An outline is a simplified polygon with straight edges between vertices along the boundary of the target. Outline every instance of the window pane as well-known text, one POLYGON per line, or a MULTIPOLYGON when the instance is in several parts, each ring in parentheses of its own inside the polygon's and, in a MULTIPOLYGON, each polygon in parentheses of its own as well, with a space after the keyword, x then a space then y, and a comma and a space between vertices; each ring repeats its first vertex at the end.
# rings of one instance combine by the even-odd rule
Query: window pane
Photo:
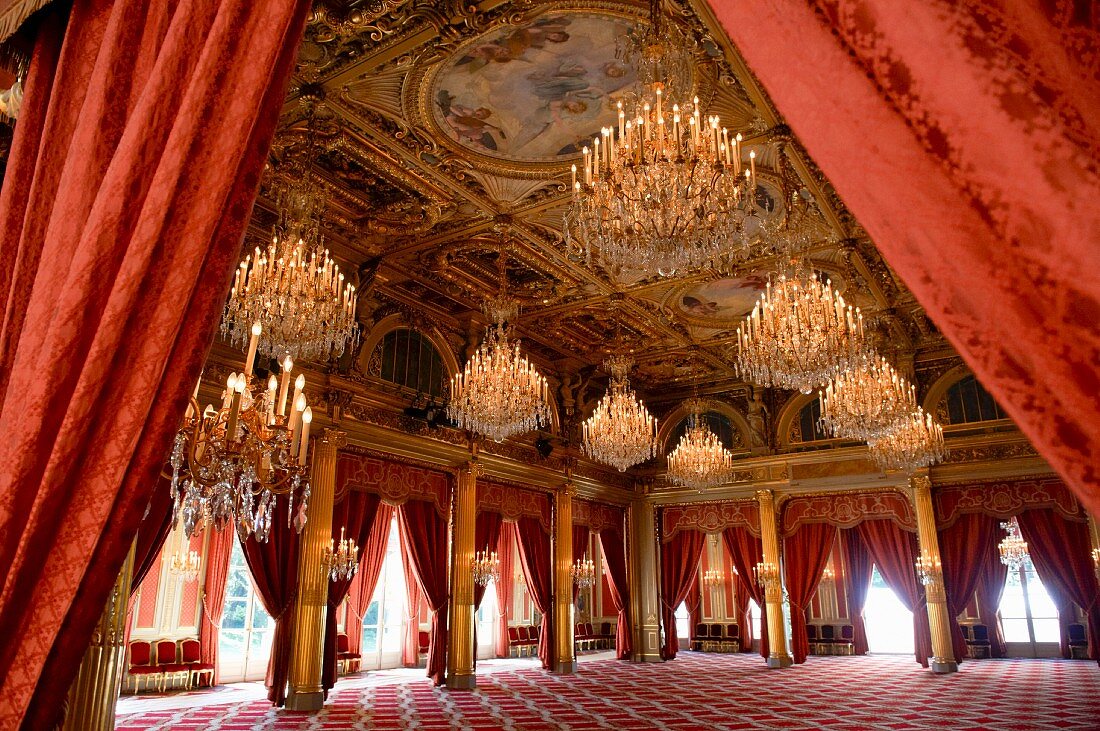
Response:
POLYGON ((362 623, 366 626, 377 626, 379 622, 380 603, 376 598, 369 606, 362 623))
POLYGON ((227 629, 244 629, 246 625, 247 603, 247 599, 233 599, 227 598, 223 609, 222 628, 227 629))
POLYGON ((1031 641, 1027 626, 1027 619, 1017 618, 1010 618, 1002 617, 1002 629, 1006 642, 1023 643, 1028 643, 1031 641))
POLYGON ((403 643, 403 634, 401 626, 387 625, 383 630, 382 650, 389 652, 400 650, 403 643))
POLYGON ((1023 587, 1017 582, 1010 582, 1007 584, 1003 593, 999 609, 1003 618, 1026 618, 1026 610, 1023 593, 1023 587))
POLYGON ((237 569, 230 571, 227 580, 226 597, 247 597, 250 588, 248 578, 244 571, 237 569))
POLYGON ((253 610, 252 625, 253 629, 258 630, 266 629, 272 626, 272 620, 258 600, 253 603, 253 610))
POLYGON ((1037 618, 1033 620, 1036 642, 1045 642, 1058 643, 1060 640, 1060 632, 1058 618, 1037 618))
POLYGON ((362 645, 363 652, 376 652, 378 649, 378 630, 377 626, 364 626, 362 645))
POLYGON ((219 635, 219 656, 223 658, 230 657, 241 658, 244 654, 244 638, 245 634, 243 631, 227 630, 223 629, 219 635))
POLYGON ((1058 614, 1056 607, 1039 578, 1034 569, 1029 562, 1027 573, 1027 588, 1033 617, 1042 618, 1057 618, 1058 614))
POLYGON ((251 633, 250 652, 250 663, 267 658, 270 653, 270 649, 273 638, 273 633, 269 631, 254 631, 251 633))

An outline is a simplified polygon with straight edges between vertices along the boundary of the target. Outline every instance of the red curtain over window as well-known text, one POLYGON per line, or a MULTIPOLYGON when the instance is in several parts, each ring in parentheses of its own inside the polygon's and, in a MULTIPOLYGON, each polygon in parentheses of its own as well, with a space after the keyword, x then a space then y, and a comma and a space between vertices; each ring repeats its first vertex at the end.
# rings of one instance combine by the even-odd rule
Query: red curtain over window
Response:
POLYGON ((199 627, 200 653, 201 661, 214 665, 214 685, 219 683, 218 652, 219 634, 223 613, 227 581, 233 545, 236 538, 235 526, 230 523, 219 531, 208 529, 212 531, 208 541, 203 591, 202 610, 199 627))
POLYGON ((500 580, 497 585, 496 590, 497 607, 499 619, 499 630, 495 644, 496 656, 504 658, 509 657, 510 651, 508 628, 515 584, 513 580, 515 543, 514 529, 510 526, 501 528, 497 545, 497 550, 500 561, 500 580))
POLYGON ((1007 652, 999 616, 999 607, 1007 577, 1007 568, 1000 560, 998 555, 994 560, 983 562, 980 568, 980 575, 976 587, 979 618, 988 629, 990 642, 990 657, 999 658, 1006 657, 1007 652))
MULTIPOLYGON (((1066 631, 1070 612, 1062 610, 1071 601, 1084 610, 1087 620, 1090 659, 1100 660, 1100 591, 1090 555, 1090 541, 1087 523, 1067 520, 1051 510, 1028 510, 1017 516, 1023 538, 1027 541, 1030 556, 1041 581, 1059 606, 1063 635, 1066 631)), ((1063 656, 1068 657, 1068 638, 1062 636, 1063 656)))
POLYGON ((399 539, 406 590, 407 610, 408 614, 405 626, 405 636, 402 651, 402 664, 406 667, 417 667, 419 663, 419 638, 421 615, 421 607, 423 596, 412 568, 412 564, 404 534, 399 531, 399 539))
MULTIPOLYGON (((500 513, 492 512, 481 512, 477 514, 475 526, 475 551, 482 551, 486 552, 497 551, 503 523, 503 517, 500 513)), ((475 612, 480 608, 487 586, 474 584, 474 606, 475 612)), ((476 636, 476 621, 475 623, 475 638, 476 636)))
POLYGON ((514 533, 519 549, 522 570, 529 593, 536 607, 542 615, 538 651, 543 668, 550 669, 554 663, 554 647, 551 635, 552 630, 551 613, 553 600, 552 585, 552 568, 550 535, 545 532, 541 521, 535 517, 523 516, 514 525, 514 533))
POLYGON ((926 667, 932 653, 929 623, 924 594, 916 575, 915 563, 918 552, 916 534, 905 531, 893 521, 879 519, 862 522, 857 528, 884 580, 905 607, 913 612, 914 622, 915 655, 918 662, 926 667))
POLYGON ((952 525, 938 533, 939 543, 952 636, 952 643, 956 658, 960 663, 967 655, 967 646, 957 616, 963 612, 977 588, 982 577, 984 564, 992 561, 999 562, 997 543, 999 539, 999 521, 991 516, 975 513, 960 515, 952 525))
MULTIPOLYGON (((571 547, 574 563, 578 560, 589 558, 587 554, 590 536, 590 530, 588 526, 575 524, 572 527, 572 536, 571 547)), ((579 593, 578 584, 574 583, 572 587, 572 593, 573 601, 575 604, 579 593)))
MULTIPOLYGON (((766 607, 764 591, 754 580, 754 569, 757 564, 763 561, 761 540, 743 527, 730 527, 723 531, 723 541, 738 576, 738 593, 743 593, 754 601, 760 609, 762 617, 760 628, 761 634, 759 652, 766 659, 769 655, 768 627, 765 615, 766 607)), ((746 609, 745 616, 738 621, 743 621, 743 626, 752 629, 751 613, 746 609)))
POLYGON ((135 552, 130 591, 131 598, 137 592, 161 551, 172 527, 172 517, 173 509, 168 479, 160 479, 151 496, 134 541, 135 552))
POLYGON ((633 650, 631 625, 629 613, 629 583, 626 559, 624 532, 620 529, 604 529, 599 533, 611 598, 614 606, 618 613, 616 631, 616 655, 618 659, 631 659, 633 650))
POLYGON ((1095 265, 1100 216, 1100 176, 1095 161, 1100 158, 1100 75, 1095 50, 1100 44, 1095 8, 1088 2, 1019 3, 1012 0, 931 0, 915 4, 864 0, 776 0, 766 3, 710 2, 715 15, 794 132, 897 273, 992 394, 1095 515, 1100 515, 1100 402, 1100 273, 1095 265))
POLYGON ((77 0, 47 9, 34 46, 0 200, 4 256, 0 265, 0 458, 0 658, 0 727, 50 728, 78 667, 70 659, 81 656, 132 542, 217 325, 310 4, 301 0, 281 0, 260 4, 239 0, 77 0))
POLYGON ((783 562, 786 587, 791 608, 792 650, 794 663, 805 663, 809 651, 809 644, 806 625, 806 613, 811 599, 816 590, 836 538, 837 528, 829 523, 805 523, 798 527, 795 532, 784 540, 783 562))
MULTIPOLYGON (((368 545, 373 531, 381 529, 388 534, 390 525, 378 526, 376 519, 381 503, 379 495, 350 489, 334 507, 331 532, 332 540, 339 542, 343 536, 350 539, 362 550, 368 545)), ((337 642, 338 627, 337 612, 347 595, 357 575, 350 578, 328 582, 326 621, 323 645, 322 674, 322 687, 326 693, 335 685, 338 673, 337 642)), ((365 556, 360 555, 360 565, 365 556)))
POLYGON ((693 530, 679 531, 671 540, 661 544, 661 587, 662 617, 665 633, 665 641, 661 653, 663 658, 667 660, 675 658, 678 650, 678 642, 675 617, 675 609, 687 599, 700 569, 700 563, 705 540, 705 533, 693 530))
POLYGON ((380 504, 376 512, 374 523, 366 543, 361 547, 359 568, 348 594, 348 601, 345 622, 345 631, 348 636, 349 652, 361 653, 362 629, 362 621, 373 598, 384 564, 387 551, 393 508, 385 504, 380 504))
POLYGON ((277 707, 285 704, 295 622, 295 603, 298 587, 298 561, 299 535, 288 521, 288 502, 284 497, 277 500, 268 541, 262 543, 251 537, 240 541, 245 560, 251 573, 257 595, 267 612, 275 622, 272 644, 265 684, 268 689, 268 699, 277 707))
POLYGON ((427 675, 438 685, 442 685, 445 680, 448 635, 447 612, 449 598, 448 587, 448 522, 438 511, 434 503, 421 500, 410 500, 398 507, 398 522, 404 541, 412 571, 431 611, 431 637, 427 665, 427 675))
POLYGON ((854 528, 841 531, 845 555, 845 585, 847 593, 850 620, 853 626, 853 653, 859 655, 868 653, 868 646, 864 613, 873 571, 873 560, 869 551, 858 530, 854 528))

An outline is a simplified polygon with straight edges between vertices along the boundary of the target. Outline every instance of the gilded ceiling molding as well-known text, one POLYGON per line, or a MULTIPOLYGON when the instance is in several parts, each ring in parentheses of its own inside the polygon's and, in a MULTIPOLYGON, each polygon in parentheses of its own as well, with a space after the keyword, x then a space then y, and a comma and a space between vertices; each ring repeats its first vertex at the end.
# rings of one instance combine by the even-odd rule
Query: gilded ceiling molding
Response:
POLYGON ((620 507, 579 498, 575 498, 572 502, 573 518, 573 525, 580 525, 588 527, 591 533, 597 534, 605 530, 624 530, 626 511, 620 507))
POLYGON ((759 507, 758 501, 754 499, 747 500, 715 501, 665 506, 660 509, 661 533, 661 542, 668 542, 681 530, 695 530, 707 533, 720 533, 729 527, 744 527, 753 535, 759 537, 761 533, 759 507))
POLYGON ((550 534, 552 530, 551 503, 547 492, 541 489, 517 484, 510 484, 495 478, 491 480, 481 478, 477 482, 477 512, 495 512, 501 514, 505 520, 514 522, 523 517, 532 517, 537 519, 545 532, 550 534))
POLYGON ((893 488, 869 492, 843 492, 827 494, 790 496, 781 505, 780 535, 789 538, 801 524, 816 523, 828 523, 844 529, 851 528, 866 520, 881 519, 891 519, 908 532, 916 532, 917 528, 915 513, 909 496, 893 488))
POLYGON ((961 515, 975 513, 985 514, 1006 520, 1026 510, 1039 509, 1052 509, 1066 519, 1080 522, 1087 521, 1088 514, 1059 477, 1041 477, 1040 478, 968 482, 950 485, 935 485, 933 494, 938 528, 943 529, 953 524, 961 515))
POLYGON ((433 503, 441 516, 446 517, 450 499, 450 483, 454 472, 435 465, 418 465, 394 455, 366 454, 364 450, 349 446, 340 451, 337 458, 337 491, 358 490, 378 494, 386 504, 398 506, 410 500, 425 500, 433 503))

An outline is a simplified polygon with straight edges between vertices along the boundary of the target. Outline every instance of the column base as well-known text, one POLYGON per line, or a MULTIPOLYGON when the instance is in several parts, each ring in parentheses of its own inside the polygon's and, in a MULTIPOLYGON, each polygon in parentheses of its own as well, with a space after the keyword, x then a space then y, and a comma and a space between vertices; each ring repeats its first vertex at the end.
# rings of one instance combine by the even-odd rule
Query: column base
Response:
POLYGON ((287 697, 285 706, 288 710, 301 711, 315 711, 323 708, 324 702, 324 695, 323 691, 295 691, 292 687, 287 697))
POLYGON ((446 685, 448 689, 455 690, 474 690, 476 687, 476 674, 449 674, 446 679, 446 685))
POLYGON ((933 672, 939 674, 944 674, 953 673, 958 671, 958 663, 952 660, 950 661, 933 657, 930 662, 930 666, 933 672))
POLYGON ((772 669, 789 667, 793 664, 793 660, 791 656, 787 655, 770 655, 766 661, 767 667, 772 669))
POLYGON ((635 651, 633 654, 632 661, 642 663, 658 663, 664 661, 659 652, 646 653, 635 651))
POLYGON ((565 661, 560 661, 555 664, 553 671, 558 674, 572 674, 576 672, 577 668, 577 663, 575 659, 565 661))

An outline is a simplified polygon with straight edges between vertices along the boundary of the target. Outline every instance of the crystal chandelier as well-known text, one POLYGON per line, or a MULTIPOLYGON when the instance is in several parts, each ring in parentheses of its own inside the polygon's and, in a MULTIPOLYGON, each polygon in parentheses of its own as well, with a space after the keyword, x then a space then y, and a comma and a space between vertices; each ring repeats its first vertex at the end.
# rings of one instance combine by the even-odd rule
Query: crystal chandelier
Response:
POLYGON ((933 418, 931 414, 926 414, 920 406, 900 421, 896 427, 880 437, 868 442, 871 456, 879 467, 884 470, 903 470, 908 472, 940 462, 946 457, 942 428, 933 418))
MULTIPOLYGON (((1013 518, 1011 520, 1001 523, 1001 528, 1005 530, 1007 535, 999 544, 1000 561, 1014 574, 1022 567, 1028 563, 1030 559, 1027 542, 1022 537, 1017 519, 1013 518)), ((1098 551, 1094 550, 1094 561, 1098 551)))
POLYGON ((595 584, 595 573, 593 560, 587 559, 577 559, 571 569, 571 574, 575 585, 582 589, 590 587, 595 584))
POLYGON ((925 586, 930 586, 942 581, 942 566, 940 558, 931 556, 927 551, 923 551, 915 563, 916 574, 920 583, 925 586))
POLYGON ((330 545, 323 549, 321 560, 324 572, 329 575, 331 581, 350 580, 358 571, 358 548, 353 540, 345 537, 344 528, 341 528, 341 540, 337 543, 334 539, 330 539, 330 545))
POLYGON ((820 582, 823 584, 832 584, 835 580, 836 577, 834 569, 828 566, 823 569, 821 578, 820 582))
POLYGON ((841 294, 832 288, 830 280, 822 281, 816 272, 812 272, 805 261, 794 265, 792 271, 779 274, 770 281, 751 313, 737 329, 738 351, 736 357, 737 369, 742 377, 761 386, 792 389, 807 393, 863 361, 868 351, 860 309, 846 304, 841 294))
POLYGON ((629 385, 628 375, 634 361, 627 356, 617 355, 608 359, 605 363, 611 373, 611 382, 608 390, 597 405, 591 417, 583 423, 583 449, 590 458, 617 468, 620 472, 654 457, 657 451, 657 422, 629 385))
POLYGON ((221 323, 221 333, 234 343, 242 346, 248 341, 251 324, 260 321, 265 331, 258 350, 262 356, 277 359, 287 357, 320 362, 338 358, 359 333, 355 314, 357 297, 355 286, 348 282, 324 245, 320 222, 324 204, 307 171, 296 181, 286 183, 280 194, 278 217, 271 244, 264 249, 258 247, 240 263, 221 323))
POLYGON ((723 484, 732 478, 734 470, 732 453, 724 447, 719 439, 710 429, 703 418, 704 405, 701 400, 694 398, 687 403, 690 413, 687 429, 674 450, 668 456, 667 478, 677 484, 692 489, 702 490, 723 484))
POLYGON ((708 569, 703 576, 703 584, 708 588, 716 588, 722 585, 725 576, 721 570, 713 569, 708 569))
POLYGON ((191 582, 197 579, 201 566, 201 559, 198 553, 193 550, 184 552, 182 549, 171 555, 169 563, 169 573, 184 582, 191 582))
POLYGON ((750 169, 742 171, 741 134, 730 135, 717 116, 702 117, 698 98, 687 99, 691 69, 692 44, 673 23, 665 23, 658 3, 652 3, 649 31, 636 30, 626 38, 627 49, 620 55, 636 65, 645 90, 629 101, 635 107, 629 115, 619 101, 617 128, 606 127, 583 152, 582 169, 572 166, 572 201, 563 223, 566 242, 582 244, 589 262, 596 262, 616 276, 630 270, 669 276, 699 268, 716 258, 744 248, 742 202, 754 205, 755 153, 750 154, 750 169))
POLYGON ((471 559, 471 568, 474 584, 481 586, 487 586, 490 582, 499 580, 500 566, 500 562, 496 551, 477 551, 473 559, 471 559))
POLYGON ((836 437, 863 440, 877 439, 885 435, 917 408, 915 387, 908 383, 882 356, 857 363, 852 369, 836 375, 819 395, 822 425, 836 437))
POLYGON ((549 423, 551 418, 549 386, 546 380, 522 353, 519 339, 511 340, 513 324, 519 313, 518 303, 504 294, 506 286, 506 240, 498 257, 499 295, 486 300, 483 311, 490 323, 484 340, 460 373, 455 374, 451 382, 451 399, 447 407, 448 418, 460 427, 491 438, 498 443, 513 435, 540 428, 549 423))
POLYGON ((758 586, 766 590, 770 590, 781 586, 781 580, 778 567, 774 562, 759 562, 754 567, 754 577, 758 586))
POLYGON ((244 373, 230 375, 218 410, 211 404, 200 414, 197 389, 174 441, 169 460, 174 523, 181 520, 187 538, 211 523, 219 530, 232 520, 242 540, 253 534, 261 543, 268 540, 278 496, 285 495, 288 501, 288 523, 300 532, 306 521, 310 490, 307 459, 312 412, 304 395, 305 379, 300 375, 295 382, 289 417, 287 400, 293 363, 289 357, 284 360, 281 380, 272 375, 265 386, 252 384, 252 364, 262 329, 258 322, 253 326, 244 373), (301 495, 295 507, 295 495, 301 495))

